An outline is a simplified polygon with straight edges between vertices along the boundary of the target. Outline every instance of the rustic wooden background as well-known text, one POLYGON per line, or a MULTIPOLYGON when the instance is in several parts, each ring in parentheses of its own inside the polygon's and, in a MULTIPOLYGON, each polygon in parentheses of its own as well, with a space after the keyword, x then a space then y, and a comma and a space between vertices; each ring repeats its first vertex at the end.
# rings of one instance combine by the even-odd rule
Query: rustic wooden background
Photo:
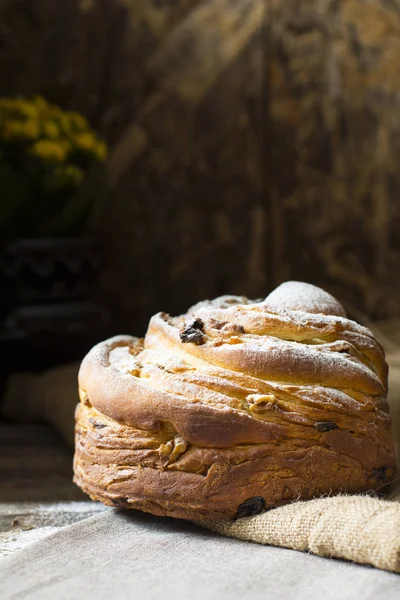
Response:
POLYGON ((377 319, 400 314, 400 171, 398 164, 400 141, 400 0, 57 0, 0 0, 0 94, 40 93, 66 107, 82 111, 110 142, 110 200, 102 234, 107 264, 103 283, 122 330, 143 332, 149 315, 161 309, 177 313, 199 299, 229 292, 259 297, 286 278, 302 279, 326 286, 354 309, 377 319))

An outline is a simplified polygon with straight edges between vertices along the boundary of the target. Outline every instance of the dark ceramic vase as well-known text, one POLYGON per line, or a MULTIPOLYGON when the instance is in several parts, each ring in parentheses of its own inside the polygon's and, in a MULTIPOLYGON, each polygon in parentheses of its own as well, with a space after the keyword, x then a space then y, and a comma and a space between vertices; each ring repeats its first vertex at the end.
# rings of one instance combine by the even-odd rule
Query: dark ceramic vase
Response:
POLYGON ((18 371, 40 371, 65 363, 79 360, 91 346, 108 334, 110 325, 108 313, 102 302, 98 284, 101 267, 98 248, 94 240, 85 238, 57 239, 20 239, 9 244, 4 250, 0 266, 1 288, 0 348, 6 357, 6 374, 18 371))
POLYGON ((21 305, 72 301, 90 295, 99 273, 100 263, 96 245, 93 240, 84 238, 69 238, 61 239, 45 238, 43 239, 22 239, 14 241, 6 247, 2 262, 2 270, 5 282, 8 287, 7 294, 9 302, 14 305, 21 305))

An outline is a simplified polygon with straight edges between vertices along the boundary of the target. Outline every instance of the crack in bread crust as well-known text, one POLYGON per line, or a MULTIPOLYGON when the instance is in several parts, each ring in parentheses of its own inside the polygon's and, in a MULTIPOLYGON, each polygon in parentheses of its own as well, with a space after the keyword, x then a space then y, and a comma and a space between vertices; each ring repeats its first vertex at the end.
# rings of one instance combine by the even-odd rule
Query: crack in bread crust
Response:
POLYGON ((382 472, 386 482, 394 475, 395 466, 387 400, 387 366, 382 348, 369 330, 346 318, 343 308, 331 295, 307 284, 289 282, 279 287, 264 302, 252 302, 244 298, 226 297, 198 304, 176 319, 161 312, 152 318, 144 340, 128 336, 118 336, 95 346, 82 362, 79 379, 81 401, 76 413, 75 481, 93 498, 108 504, 136 508, 154 513, 186 518, 233 518, 241 504, 253 497, 263 497, 268 509, 299 498, 308 499, 322 494, 371 490, 382 486, 382 472), (202 344, 195 340, 181 332, 201 331, 202 344))

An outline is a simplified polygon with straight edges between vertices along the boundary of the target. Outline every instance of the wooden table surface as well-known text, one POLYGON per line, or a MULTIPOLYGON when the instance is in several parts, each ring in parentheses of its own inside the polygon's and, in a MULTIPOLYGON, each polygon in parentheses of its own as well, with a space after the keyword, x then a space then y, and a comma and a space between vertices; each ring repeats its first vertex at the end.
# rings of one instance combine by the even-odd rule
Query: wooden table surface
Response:
POLYGON ((72 451, 49 427, 38 425, 13 425, 0 423, 0 558, 65 526, 94 515, 106 508, 102 504, 90 501, 72 481, 72 451))

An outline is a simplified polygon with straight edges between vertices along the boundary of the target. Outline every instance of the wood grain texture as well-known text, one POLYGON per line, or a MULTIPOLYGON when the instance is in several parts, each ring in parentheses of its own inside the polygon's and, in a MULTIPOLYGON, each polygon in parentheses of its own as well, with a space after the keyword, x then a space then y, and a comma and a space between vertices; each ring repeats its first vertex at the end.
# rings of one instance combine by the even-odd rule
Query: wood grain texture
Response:
POLYGON ((397 161, 400 127, 400 72, 397 67, 400 45, 400 0, 185 0, 161 2, 157 0, 48 0, 4 0, 0 6, 0 94, 41 92, 64 106, 81 110, 107 137, 112 146, 109 167, 111 193, 103 233, 108 266, 103 283, 119 321, 119 328, 143 334, 149 316, 160 309, 176 313, 201 298, 228 292, 261 297, 284 278, 304 279, 327 288, 346 303, 375 318, 397 315, 400 308, 399 175, 397 161))
POLYGON ((112 251, 106 285, 117 299, 125 321, 136 319, 142 332, 151 314, 161 309, 180 313, 197 299, 230 291, 240 293, 244 290, 259 297, 265 289, 267 244, 265 234, 266 208, 263 203, 262 142, 262 36, 263 4, 257 0, 234 2, 227 0, 200 3, 181 20, 144 63, 152 85, 148 98, 139 111, 134 114, 125 134, 115 146, 110 162, 111 177, 115 192, 113 205, 109 211, 107 234, 112 251))
POLYGON ((273 129, 272 172, 277 174, 272 183, 274 203, 279 204, 276 232, 280 250, 275 265, 277 277, 283 279, 289 277, 312 278, 367 313, 375 317, 398 312, 400 259, 398 241, 394 232, 399 226, 399 203, 397 197, 400 181, 396 158, 400 125, 400 77, 395 58, 400 52, 400 2, 364 1, 313 0, 281 2, 270 0, 273 29, 270 108, 273 129))

